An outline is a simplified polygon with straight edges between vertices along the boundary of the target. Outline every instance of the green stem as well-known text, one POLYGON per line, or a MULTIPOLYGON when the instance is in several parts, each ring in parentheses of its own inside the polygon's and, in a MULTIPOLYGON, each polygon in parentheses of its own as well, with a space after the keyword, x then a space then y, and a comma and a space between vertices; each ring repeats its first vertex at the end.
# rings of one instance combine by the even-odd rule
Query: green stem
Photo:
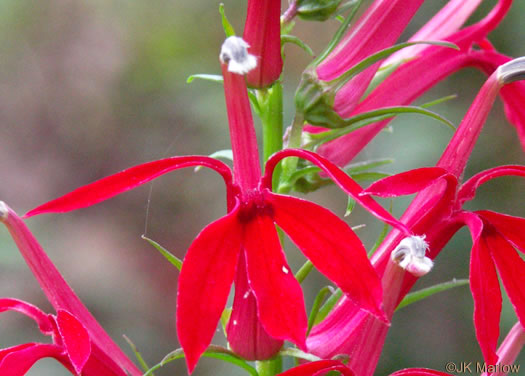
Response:
MULTIPOLYGON (((273 154, 283 149, 283 111, 282 86, 280 82, 275 82, 269 89, 256 91, 260 110, 260 116, 262 124, 263 144, 263 161, 266 162, 272 154, 273 154)), ((280 163, 275 169, 273 175, 273 188, 276 189, 280 178, 281 168, 280 163)))
MULTIPOLYGON (((290 183, 290 179, 296 170, 298 161, 298 157, 290 157, 285 159, 282 163, 282 170, 280 182, 278 190, 279 193, 286 193, 290 191, 292 187, 290 183)), ((304 124, 304 118, 303 114, 296 113, 291 129, 290 135, 289 137, 288 148, 301 148, 301 142, 302 132, 304 124)))
POLYGON ((281 355, 266 361, 256 361, 256 369, 259 375, 260 376, 274 376, 282 372, 282 359, 281 355))

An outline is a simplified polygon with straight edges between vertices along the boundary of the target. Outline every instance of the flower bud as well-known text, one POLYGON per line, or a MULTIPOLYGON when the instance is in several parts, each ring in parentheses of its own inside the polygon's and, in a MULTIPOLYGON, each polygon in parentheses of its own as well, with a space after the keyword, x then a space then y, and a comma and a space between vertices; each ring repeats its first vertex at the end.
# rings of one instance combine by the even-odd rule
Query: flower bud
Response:
POLYGON ((328 19, 335 13, 339 6, 342 0, 298 0, 297 3, 297 15, 301 18, 305 20, 314 21, 324 21, 328 19))

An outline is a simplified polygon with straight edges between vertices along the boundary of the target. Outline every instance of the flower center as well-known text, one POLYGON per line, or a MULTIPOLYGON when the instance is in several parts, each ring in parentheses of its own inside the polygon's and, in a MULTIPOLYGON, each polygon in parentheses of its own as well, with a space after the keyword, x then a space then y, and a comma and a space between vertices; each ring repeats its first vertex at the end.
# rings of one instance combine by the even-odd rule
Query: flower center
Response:
POLYGON ((238 216, 238 218, 241 223, 245 223, 249 222, 254 219, 258 215, 265 215, 269 216, 273 218, 273 209, 272 205, 265 200, 263 192, 259 190, 252 190, 245 193, 242 200, 238 216))

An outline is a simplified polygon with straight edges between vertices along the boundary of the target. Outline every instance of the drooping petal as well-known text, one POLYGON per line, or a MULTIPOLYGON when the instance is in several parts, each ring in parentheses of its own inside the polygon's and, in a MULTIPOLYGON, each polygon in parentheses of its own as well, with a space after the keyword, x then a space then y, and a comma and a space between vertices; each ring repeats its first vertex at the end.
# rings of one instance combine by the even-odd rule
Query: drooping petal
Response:
POLYGON ((91 343, 89 334, 82 324, 72 315, 68 312, 63 310, 59 310, 56 319, 57 327, 61 337, 69 359, 75 370, 79 374, 81 373, 91 354, 91 343))
POLYGON ((477 211, 476 213, 492 224, 506 239, 522 252, 525 253, 525 219, 523 218, 506 215, 490 211, 482 210, 484 211, 477 211))
POLYGON ((406 369, 394 372, 394 373, 389 376, 453 376, 453 375, 446 373, 429 369, 419 368, 413 368, 411 369, 406 369))
POLYGON ((395 218, 385 209, 369 196, 360 196, 364 189, 349 176, 337 166, 323 157, 313 152, 300 149, 286 149, 274 154, 267 162, 265 173, 261 181, 261 187, 271 189, 273 170, 279 161, 287 157, 299 157, 307 160, 319 167, 345 192, 353 198, 372 214, 384 222, 389 224, 398 229, 408 236, 412 234, 406 226, 395 218))
POLYGON ((354 376, 353 372, 341 362, 334 360, 322 360, 313 362, 301 365, 288 370, 276 376, 314 376, 323 374, 330 371, 339 371, 342 375, 347 376, 354 376))
POLYGON ((466 181, 461 187, 458 193, 458 199, 462 203, 469 200, 473 199, 475 195, 476 191, 480 186, 486 182, 498 177, 505 176, 520 176, 525 177, 525 166, 515 165, 510 165, 506 166, 500 166, 490 169, 484 171, 475 175, 466 181))
POLYGON ((301 349, 305 349, 305 340, 307 324, 303 294, 300 286, 289 267, 284 256, 274 223, 270 216, 260 213, 244 223, 244 232, 243 243, 245 250, 249 284, 256 298, 259 312, 259 317, 265 329, 272 337, 293 342, 301 349))
MULTIPOLYGON (((435 182, 441 178, 446 177, 447 171, 441 168, 433 167, 428 168, 421 168, 401 173, 381 179, 371 184, 362 194, 373 195, 384 197, 394 197, 416 193, 422 190, 435 182)), ((454 184, 455 178, 452 176, 450 183, 454 184)))
POLYGON ((525 326, 525 263, 511 245, 496 231, 489 225, 485 225, 483 236, 500 276, 503 284, 511 302, 521 323, 525 326))
POLYGON ((235 295, 231 313, 226 330, 227 334, 228 343, 235 353, 248 360, 265 360, 273 357, 278 353, 284 342, 271 337, 264 328, 259 318, 256 299, 249 285, 247 276, 245 256, 244 252, 240 252, 235 279, 235 295))
MULTIPOLYGON (((63 360, 62 347, 52 344, 28 343, 1 350, 0 351, 0 375, 19 376, 24 376, 35 363, 42 358, 49 357, 55 358, 58 360, 63 360)), ((73 368, 69 370, 73 372, 73 368)))
POLYGON ((496 364, 498 357, 496 353, 497 343, 499 335, 499 329, 502 300, 498 278, 496 272, 490 253, 490 249, 483 236, 483 225, 481 220, 473 214, 465 217, 466 223, 471 231, 473 240, 473 244, 470 262, 470 285, 474 303, 474 323, 476 332, 476 336, 480 345, 484 358, 487 364, 496 364))
POLYGON ((212 223, 203 229, 192 243, 185 257, 179 279, 177 298, 177 330, 180 343, 185 352, 187 365, 191 374, 200 356, 204 352, 211 341, 221 314, 226 304, 230 289, 233 282, 238 257, 241 247, 242 228, 237 219, 238 206, 232 212, 212 223))
POLYGON ((202 166, 210 168, 218 172, 223 178, 228 188, 231 186, 231 172, 228 166, 216 159, 203 156, 186 156, 182 157, 174 157, 141 164, 81 187, 61 197, 48 202, 28 212, 25 217, 54 212, 61 213, 86 207, 93 205, 148 182, 164 174, 177 169, 195 166, 202 166))
POLYGON ((290 237, 317 269, 342 289, 355 304, 379 317, 384 317, 384 313, 381 308, 382 302, 382 290, 379 278, 369 261, 365 248, 360 240, 345 222, 328 210, 311 202, 288 196, 268 194, 266 200, 271 203, 274 211, 274 220, 290 237))
POLYGON ((38 325, 40 330, 43 334, 50 335, 53 333, 53 327, 49 318, 48 315, 35 306, 20 300, 8 298, 2 298, 0 301, 0 313, 8 310, 15 311, 19 312, 33 319, 38 325))
POLYGON ((49 301, 56 310, 66 310, 75 316, 89 332, 92 342, 105 356, 107 368, 118 370, 122 374, 124 370, 134 376, 143 374, 124 353, 104 330, 67 283, 20 217, 4 203, 0 201, 0 221, 5 224, 25 260, 49 301))

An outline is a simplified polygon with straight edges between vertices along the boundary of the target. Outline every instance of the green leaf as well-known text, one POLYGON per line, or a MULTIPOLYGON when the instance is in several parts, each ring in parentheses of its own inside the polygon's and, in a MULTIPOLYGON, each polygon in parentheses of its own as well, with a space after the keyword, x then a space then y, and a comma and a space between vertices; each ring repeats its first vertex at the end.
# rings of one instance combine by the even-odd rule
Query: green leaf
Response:
POLYGON ((371 169, 377 167, 393 163, 395 159, 388 159, 377 159, 364 161, 351 164, 347 165, 345 168, 346 173, 350 175, 353 174, 371 169))
POLYGON ((460 49, 453 43, 441 41, 419 41, 415 42, 408 42, 395 45, 372 54, 355 65, 350 69, 337 78, 328 83, 339 83, 334 90, 336 91, 340 89, 350 78, 364 70, 375 63, 383 59, 404 48, 414 45, 421 44, 434 45, 451 48, 458 50, 460 49))
POLYGON ((223 83, 223 79, 222 75, 204 74, 193 74, 188 77, 186 81, 187 83, 191 83, 192 82, 196 79, 200 79, 208 81, 220 83, 222 84, 223 83))
POLYGON ((307 276, 313 269, 313 263, 312 265, 311 261, 307 260, 303 265, 297 272, 295 275, 296 280, 300 283, 302 283, 307 276))
POLYGON ((373 181, 381 179, 392 175, 388 173, 378 172, 361 172, 359 173, 355 173, 350 175, 353 179, 359 182, 364 181, 373 181))
POLYGON ((228 20, 225 13, 224 4, 220 2, 219 7, 219 12, 221 15, 222 24, 226 37, 234 36, 235 35, 235 31, 233 27, 229 21, 228 20))
POLYGON ((349 216, 351 214, 355 207, 356 203, 355 199, 354 199, 350 196, 348 196, 347 207, 344 216, 345 217, 349 216))
POLYGON ((325 299, 326 296, 331 293, 334 293, 334 288, 330 286, 325 286, 320 290, 315 299, 308 320, 308 322, 307 337, 310 332, 315 322, 315 320, 318 314, 321 307, 321 305, 325 299))
POLYGON ((456 94, 452 94, 452 95, 445 96, 437 99, 433 101, 428 102, 421 105, 419 106, 425 108, 426 108, 440 104, 457 98, 457 96, 456 94))
MULTIPOLYGON (((209 157, 217 159, 224 159, 228 160, 233 161, 233 153, 231 149, 224 149, 215 152, 209 155, 209 157)), ((196 172, 200 171, 203 167, 202 166, 198 166, 194 168, 194 172, 196 172)))
POLYGON ((408 294, 401 302, 396 309, 396 311, 411 304, 431 296, 437 293, 441 292, 457 287, 466 285, 470 284, 468 279, 454 279, 451 281, 442 283, 408 294))
POLYGON ((302 49, 311 56, 314 56, 314 53, 312 49, 304 42, 299 38, 295 36, 291 35, 281 35, 281 45, 283 46, 287 43, 291 43, 296 45, 302 49))
POLYGON ((182 261, 164 248, 158 243, 142 234, 141 238, 145 240, 149 243, 156 249, 173 265, 180 271, 182 267, 182 261))
MULTIPOLYGON (((210 345, 206 351, 204 352, 202 356, 223 360, 233 364, 243 369, 253 376, 258 376, 256 369, 251 366, 245 361, 229 350, 225 348, 218 346, 214 345, 210 345)), ((153 372, 174 360, 183 358, 185 356, 183 350, 180 348, 171 352, 164 357, 161 362, 157 364, 148 370, 143 376, 151 376, 153 372)))
MULTIPOLYGON (((130 338, 125 335, 123 335, 124 338, 132 350, 136 357, 144 372, 147 372, 150 367, 147 364, 135 345, 131 340, 130 338)), ((151 374, 153 376, 154 376, 152 372, 151 374)))
POLYGON ((310 361, 318 361, 322 359, 312 354, 306 353, 298 349, 294 348, 283 348, 279 353, 280 356, 287 356, 305 360, 310 361))
POLYGON ((342 290, 338 288, 330 297, 326 302, 320 309, 315 319, 314 324, 315 325, 323 321, 335 306, 339 300, 342 296, 342 290))

